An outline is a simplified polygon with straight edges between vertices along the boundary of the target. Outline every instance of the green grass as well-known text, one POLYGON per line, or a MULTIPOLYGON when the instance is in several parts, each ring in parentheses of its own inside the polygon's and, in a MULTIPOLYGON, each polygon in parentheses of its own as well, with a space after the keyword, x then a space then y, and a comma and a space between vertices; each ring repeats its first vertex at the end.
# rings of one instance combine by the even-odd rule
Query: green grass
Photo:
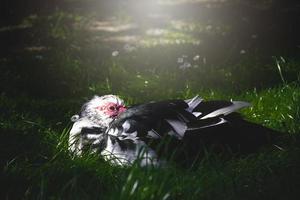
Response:
MULTIPOLYGON (((236 15, 238 1, 223 7, 210 8, 216 15, 190 8, 182 9, 182 5, 174 6, 176 13, 161 11, 156 14, 171 14, 175 20, 168 20, 161 36, 146 35, 147 30, 161 28, 160 19, 154 24, 141 20, 140 16, 131 12, 130 2, 125 8, 117 1, 109 1, 109 5, 100 1, 66 0, 59 4, 45 3, 45 9, 36 13, 34 3, 28 4, 32 11, 11 6, 15 13, 21 13, 20 18, 11 24, 0 27, 1 39, 6 42, 0 57, 0 155, 1 177, 0 199, 180 199, 298 199, 300 184, 299 134, 300 130, 300 92, 299 51, 284 45, 299 37, 292 34, 291 40, 278 39, 278 45, 273 46, 275 35, 286 35, 286 24, 298 24, 289 19, 282 21, 282 15, 264 17, 256 16, 265 26, 257 26, 257 20, 250 20, 246 23, 242 19, 253 14, 242 12, 236 15), (277 143, 286 150, 282 151, 268 146, 259 152, 245 157, 226 159, 208 152, 201 162, 190 168, 184 168, 172 163, 161 169, 140 168, 136 166, 125 168, 111 166, 96 155, 85 155, 79 158, 69 154, 66 141, 71 124, 70 117, 78 112, 82 104, 94 94, 104 95, 110 93, 118 94, 130 104, 172 98, 188 98, 198 95, 206 99, 244 100, 252 103, 252 107, 242 110, 242 114, 249 120, 283 132, 277 143), (113 33, 102 31, 91 31, 87 29, 93 20, 106 21, 113 18, 116 26, 135 22, 139 25, 137 29, 113 33), (129 43, 137 49, 128 52, 123 48, 126 43, 100 41, 108 36, 141 36, 138 43, 129 43), (190 68, 182 69, 180 60, 190 64, 190 68), (119 56, 112 56, 113 51, 119 51, 119 56), (249 38, 253 33, 259 38, 249 38), (282 22, 274 25, 275 20, 282 22), (274 29, 265 29, 268 25, 274 29)), ((280 14, 294 13, 298 9, 292 10, 280 14)), ((268 13, 277 13, 269 9, 268 13)), ((273 1, 266 3, 271 5, 273 1)))
MULTIPOLYGON (((251 102, 253 106, 243 111, 243 115, 250 120, 284 132, 279 142, 285 150, 281 151, 271 147, 266 148, 257 153, 244 157, 225 159, 209 152, 196 166, 184 168, 172 163, 161 169, 141 168, 137 166, 122 168, 111 166, 96 155, 85 155, 81 157, 73 157, 67 150, 67 139, 70 126, 69 117, 78 110, 83 100, 59 100, 55 101, 43 100, 36 100, 28 98, 13 99, 1 95, 1 156, 3 195, 8 199, 161 199, 295 199, 299 196, 300 178, 299 139, 300 118, 299 114, 300 104, 300 89, 298 85, 293 84, 260 91, 250 91, 238 95, 213 92, 199 91, 199 95, 207 99, 232 99, 245 100, 251 102)), ((184 92, 167 98, 190 97, 196 93, 187 90, 184 92)), ((127 99, 133 102, 141 101, 127 95, 127 99)))

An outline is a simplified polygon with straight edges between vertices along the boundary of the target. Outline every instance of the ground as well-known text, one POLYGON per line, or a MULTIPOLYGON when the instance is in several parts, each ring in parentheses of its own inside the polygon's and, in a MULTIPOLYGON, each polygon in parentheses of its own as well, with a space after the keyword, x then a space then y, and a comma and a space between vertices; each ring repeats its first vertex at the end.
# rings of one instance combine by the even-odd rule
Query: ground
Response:
POLYGON ((150 1, 93 1, 69 0, 40 3, 33 0, 23 3, 12 1, 4 1, 0 31, 0 37, 2 44, 0 48, 0 105, 1 169, 2 195, 7 199, 195 199, 297 199, 299 195, 300 165, 299 152, 300 112, 299 29, 298 3, 281 3, 277 0, 254 3, 250 1, 198 0, 150 1), (250 102, 252 106, 242 111, 242 115, 247 119, 282 132, 277 142, 284 150, 268 146, 253 154, 242 157, 226 157, 209 152, 200 162, 188 168, 181 167, 171 162, 164 168, 159 169, 141 168, 137 166, 125 168, 111 166, 97 155, 85 155, 81 157, 74 157, 67 150, 68 132, 71 126, 70 117, 79 112, 81 105, 95 94, 101 95, 110 93, 118 94, 130 104, 173 98, 190 98, 197 94, 205 99, 241 100, 250 102))

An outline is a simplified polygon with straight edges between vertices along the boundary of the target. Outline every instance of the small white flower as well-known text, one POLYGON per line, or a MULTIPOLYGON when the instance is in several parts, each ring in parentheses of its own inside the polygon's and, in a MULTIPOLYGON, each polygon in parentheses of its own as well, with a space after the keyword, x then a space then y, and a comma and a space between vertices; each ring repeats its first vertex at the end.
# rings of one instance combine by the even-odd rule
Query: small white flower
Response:
POLYGON ((190 68, 191 66, 192 65, 188 62, 185 62, 184 65, 186 68, 190 68))
POLYGON ((240 52, 240 54, 245 54, 246 52, 243 48, 240 52))
POLYGON ((200 56, 199 55, 195 55, 193 59, 195 61, 199 60, 200 56))
POLYGON ((119 55, 119 51, 113 51, 112 54, 113 57, 115 57, 119 55))
POLYGON ((178 63, 183 63, 184 61, 182 57, 179 57, 177 60, 178 63))
POLYGON ((184 62, 183 64, 179 66, 179 69, 184 70, 191 67, 192 65, 188 62, 184 62))

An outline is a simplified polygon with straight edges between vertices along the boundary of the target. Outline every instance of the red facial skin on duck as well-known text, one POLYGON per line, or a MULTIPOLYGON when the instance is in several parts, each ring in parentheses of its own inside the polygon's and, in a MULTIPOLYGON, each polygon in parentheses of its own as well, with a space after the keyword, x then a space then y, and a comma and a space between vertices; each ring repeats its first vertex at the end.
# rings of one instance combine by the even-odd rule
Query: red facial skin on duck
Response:
POLYGON ((120 105, 113 103, 109 102, 111 103, 107 103, 101 106, 96 107, 96 109, 100 110, 101 111, 105 114, 112 118, 115 118, 116 117, 121 113, 125 111, 126 111, 126 107, 124 105, 120 105))

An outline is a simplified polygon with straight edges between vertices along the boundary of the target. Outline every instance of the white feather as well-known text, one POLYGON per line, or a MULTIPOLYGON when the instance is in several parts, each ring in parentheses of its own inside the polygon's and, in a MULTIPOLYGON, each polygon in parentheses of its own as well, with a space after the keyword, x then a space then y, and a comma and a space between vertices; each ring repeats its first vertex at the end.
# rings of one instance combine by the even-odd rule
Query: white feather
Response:
POLYGON ((147 137, 157 139, 161 138, 162 137, 158 134, 160 133, 158 133, 154 130, 153 129, 149 131, 148 130, 147 134, 148 132, 147 137))
POLYGON ((245 107, 249 107, 251 104, 247 102, 239 101, 234 101, 231 103, 233 103, 232 105, 219 109, 208 114, 202 117, 201 119, 204 119, 211 118, 223 115, 225 116, 238 110, 245 107))
POLYGON ((216 123, 211 124, 204 126, 197 127, 193 127, 186 129, 189 131, 193 131, 206 128, 216 126, 223 124, 227 122, 228 121, 222 118, 219 119, 221 120, 216 123))
POLYGON ((176 135, 178 139, 182 139, 187 129, 187 127, 186 123, 183 122, 178 120, 170 119, 165 119, 171 126, 178 135, 176 135))
POLYGON ((109 162, 114 165, 127 166, 133 164, 135 161, 140 160, 140 165, 143 166, 148 166, 150 165, 157 166, 160 164, 157 158, 155 151, 150 148, 141 140, 132 140, 133 144, 134 143, 135 147, 134 149, 130 149, 122 150, 118 142, 112 143, 110 136, 107 141, 107 143, 106 147, 101 153, 105 160, 109 162))
POLYGON ((89 127, 98 127, 100 126, 96 124, 85 117, 78 119, 73 125, 71 131, 70 129, 69 138, 69 151, 73 152, 78 155, 81 155, 82 147, 82 141, 81 134, 82 128, 89 127))
POLYGON ((188 105, 188 108, 185 110, 192 113, 192 111, 204 100, 202 99, 197 95, 198 96, 196 96, 192 99, 185 100, 185 101, 188 105))

